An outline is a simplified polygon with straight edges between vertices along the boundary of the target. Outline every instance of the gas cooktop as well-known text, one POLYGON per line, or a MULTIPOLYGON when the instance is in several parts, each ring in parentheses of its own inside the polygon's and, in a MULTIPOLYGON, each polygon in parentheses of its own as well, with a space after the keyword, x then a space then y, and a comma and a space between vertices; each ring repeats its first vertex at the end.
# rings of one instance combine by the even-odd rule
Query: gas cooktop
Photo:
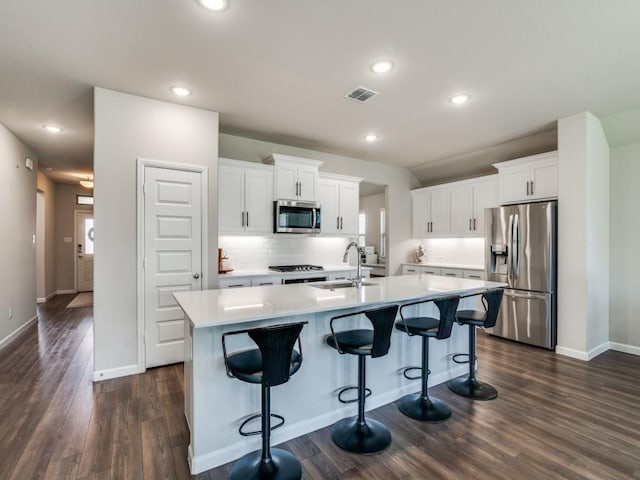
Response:
POLYGON ((305 264, 301 265, 291 265, 271 266, 267 267, 271 270, 282 272, 297 272, 316 271, 320 271, 324 270, 322 266, 308 265, 305 264))

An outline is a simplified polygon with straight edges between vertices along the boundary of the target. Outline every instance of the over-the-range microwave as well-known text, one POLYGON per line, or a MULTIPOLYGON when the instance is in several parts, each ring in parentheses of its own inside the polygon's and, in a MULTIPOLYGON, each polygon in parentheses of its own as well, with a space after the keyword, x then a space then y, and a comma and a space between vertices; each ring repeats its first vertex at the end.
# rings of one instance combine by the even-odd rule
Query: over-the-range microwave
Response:
POLYGON ((308 202, 289 200, 276 200, 274 203, 274 233, 304 233, 309 234, 320 233, 321 227, 321 213, 320 206, 314 202, 308 202))

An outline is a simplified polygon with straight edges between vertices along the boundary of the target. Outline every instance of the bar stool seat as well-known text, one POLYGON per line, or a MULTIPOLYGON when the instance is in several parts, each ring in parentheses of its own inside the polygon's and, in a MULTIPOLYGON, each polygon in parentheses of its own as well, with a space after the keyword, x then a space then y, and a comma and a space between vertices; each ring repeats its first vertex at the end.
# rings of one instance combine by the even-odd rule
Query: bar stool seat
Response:
POLYGON ((398 305, 392 305, 379 308, 355 312, 334 317, 330 321, 331 334, 326 339, 326 343, 341 354, 349 354, 358 356, 358 387, 346 387, 341 390, 338 396, 339 402, 348 403, 352 401, 342 400, 342 394, 346 391, 357 388, 358 392, 358 416, 345 418, 335 423, 331 433, 334 443, 346 451, 363 454, 372 454, 387 448, 391 442, 391 433, 381 422, 365 417, 365 400, 372 392, 366 388, 366 356, 374 358, 386 355, 390 347, 390 340, 394 322, 398 309, 398 305), (335 332, 333 325, 336 320, 352 317, 363 314, 371 323, 373 329, 358 329, 335 332))
POLYGON ((444 401, 429 396, 428 392, 429 362, 429 338, 442 339, 448 339, 451 333, 459 300, 459 296, 449 296, 436 299, 414 302, 403 305, 400 309, 400 319, 394 327, 410 336, 422 336, 422 367, 408 367, 403 370, 403 375, 409 380, 421 379, 421 389, 419 393, 406 395, 398 400, 398 408, 405 415, 416 420, 430 422, 442 422, 451 416, 452 412, 450 408, 444 401), (410 307, 434 303, 439 312, 439 318, 424 316, 407 317, 404 313, 405 309, 410 307), (422 370, 420 377, 409 376, 407 372, 418 369, 422 370))
POLYGON ((227 376, 249 383, 261 385, 261 413, 252 416, 243 421, 239 428, 239 433, 243 436, 262 434, 262 451, 249 453, 238 460, 232 467, 229 479, 234 480, 300 480, 302 475, 301 465, 297 458, 291 453, 281 449, 272 449, 270 445, 270 432, 283 425, 285 420, 282 416, 271 413, 270 388, 288 382, 289 378, 299 370, 302 364, 302 348, 299 336, 305 322, 229 332, 222 335, 222 344, 227 376), (246 333, 259 348, 236 352, 229 355, 227 351, 227 337, 246 333), (243 427, 256 418, 261 418, 261 430, 246 432, 243 427), (278 419, 279 423, 271 426, 271 417, 278 419), (299 350, 293 349, 297 341, 299 350))

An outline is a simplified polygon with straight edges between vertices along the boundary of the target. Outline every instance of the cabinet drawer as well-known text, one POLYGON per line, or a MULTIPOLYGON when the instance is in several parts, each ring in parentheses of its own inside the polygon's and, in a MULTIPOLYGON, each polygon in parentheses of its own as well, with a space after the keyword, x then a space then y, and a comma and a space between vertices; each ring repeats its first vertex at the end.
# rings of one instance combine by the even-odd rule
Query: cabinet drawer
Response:
POLYGON ((484 280, 485 276, 484 271, 476 270, 464 270, 463 273, 463 277, 466 278, 478 280, 484 280))
POLYGON ((441 271, 441 275, 443 276, 461 278, 463 277, 463 270, 458 269, 442 268, 441 271))
POLYGON ((227 278, 219 279, 219 288, 221 289, 228 288, 232 288, 247 287, 251 286, 251 277, 246 277, 244 278, 227 278))
POLYGON ((251 286, 256 286, 277 285, 281 285, 283 282, 283 277, 279 276, 262 276, 258 277, 251 277, 251 286))
POLYGON ((402 268, 402 275, 415 275, 420 274, 420 269, 422 268, 417 266, 403 265, 402 268))
POLYGON ((420 266, 421 273, 426 274, 437 275, 441 275, 441 268, 425 266, 421 267, 420 266))

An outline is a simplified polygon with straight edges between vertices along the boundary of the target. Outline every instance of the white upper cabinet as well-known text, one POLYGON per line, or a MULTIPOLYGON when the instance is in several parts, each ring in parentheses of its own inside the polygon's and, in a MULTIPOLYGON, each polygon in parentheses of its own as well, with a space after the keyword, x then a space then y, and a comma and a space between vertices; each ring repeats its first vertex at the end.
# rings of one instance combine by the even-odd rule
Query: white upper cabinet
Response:
POLYGON ((500 204, 506 204, 556 198, 558 194, 558 155, 557 151, 546 153, 495 164, 493 166, 497 168, 499 173, 500 204))
POLYGON ((273 234, 273 168, 265 165, 220 158, 219 162, 218 181, 219 203, 218 218, 220 234, 254 233, 273 234))
POLYGON ((276 199, 296 200, 307 201, 316 201, 318 197, 318 172, 319 166, 324 162, 279 154, 273 154, 265 159, 264 163, 275 165, 275 178, 274 189, 276 199))
POLYGON ((413 238, 419 238, 454 236, 484 236, 484 209, 498 205, 498 175, 487 176, 420 189, 412 191, 413 221, 413 238))
POLYGON ((423 238, 435 236, 444 236, 450 234, 451 230, 451 188, 447 186, 437 186, 412 191, 412 208, 413 238, 423 238))
POLYGON ((328 174, 320 174, 318 192, 318 200, 321 210, 322 234, 336 234, 348 236, 356 236, 358 232, 359 194, 359 186, 360 178, 328 174))

